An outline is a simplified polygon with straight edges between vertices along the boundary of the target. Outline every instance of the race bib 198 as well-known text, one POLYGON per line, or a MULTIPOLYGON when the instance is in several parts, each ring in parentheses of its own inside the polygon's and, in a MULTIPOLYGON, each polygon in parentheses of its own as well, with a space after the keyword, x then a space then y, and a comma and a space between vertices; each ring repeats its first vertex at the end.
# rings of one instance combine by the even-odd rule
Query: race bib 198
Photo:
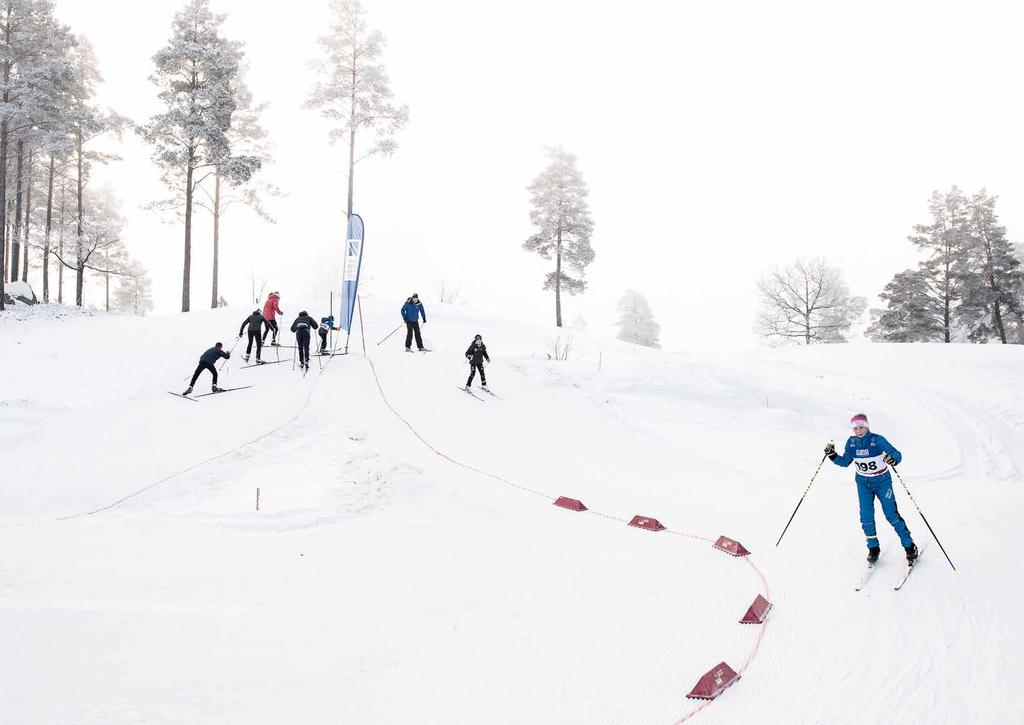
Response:
POLYGON ((887 466, 884 460, 884 454, 871 457, 859 458, 853 458, 853 464, 857 469, 857 473, 861 475, 870 477, 880 475, 887 471, 887 466))

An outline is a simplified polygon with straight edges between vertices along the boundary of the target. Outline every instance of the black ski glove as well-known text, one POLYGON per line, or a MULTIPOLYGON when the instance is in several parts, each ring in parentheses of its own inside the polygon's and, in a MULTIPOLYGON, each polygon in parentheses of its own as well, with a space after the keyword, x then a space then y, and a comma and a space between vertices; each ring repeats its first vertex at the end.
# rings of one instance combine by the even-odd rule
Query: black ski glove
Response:
POLYGON ((897 463, 894 457, 888 453, 884 453, 884 459, 885 463, 890 466, 895 465, 897 463))
POLYGON ((834 442, 831 441, 825 446, 824 451, 825 455, 831 460, 834 460, 837 456, 837 454, 834 446, 834 442))

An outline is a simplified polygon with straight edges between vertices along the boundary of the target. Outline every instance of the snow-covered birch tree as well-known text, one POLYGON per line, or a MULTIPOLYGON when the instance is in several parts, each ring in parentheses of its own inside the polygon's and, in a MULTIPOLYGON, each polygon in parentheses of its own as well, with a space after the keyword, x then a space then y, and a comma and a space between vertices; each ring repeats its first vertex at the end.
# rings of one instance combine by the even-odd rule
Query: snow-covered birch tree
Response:
POLYGON ((654 318, 653 312, 646 298, 636 290, 627 290, 619 301, 617 307, 619 318, 617 325, 619 329, 617 337, 621 340, 649 347, 660 347, 659 339, 660 327, 654 318))
POLYGON ((187 0, 185 6, 174 16, 171 41, 152 58, 156 68, 150 79, 159 89, 158 95, 165 108, 140 129, 141 136, 154 148, 153 159, 162 170, 162 179, 167 187, 182 195, 184 210, 184 252, 182 286, 182 312, 190 311, 190 284, 193 212, 196 189, 207 177, 219 170, 231 183, 239 183, 249 178, 261 164, 255 156, 232 155, 229 136, 233 115, 237 107, 236 83, 240 69, 241 44, 224 38, 220 33, 225 16, 211 13, 208 0, 187 0))
POLYGON ((548 166, 528 187, 531 199, 530 220, 538 230, 527 239, 523 246, 526 250, 535 252, 545 259, 555 259, 555 270, 547 275, 543 289, 555 291, 555 314, 557 327, 563 327, 561 296, 563 291, 573 296, 586 290, 585 269, 596 257, 590 242, 593 226, 587 201, 588 189, 576 164, 576 156, 559 148, 550 148, 545 150, 549 160, 548 166))
POLYGON ((347 215, 353 212, 355 165, 363 160, 374 155, 390 156, 396 148, 395 136, 408 121, 408 106, 395 104, 386 71, 382 61, 384 38, 381 32, 367 28, 365 14, 360 0, 330 0, 330 30, 320 41, 322 57, 313 62, 317 77, 306 106, 317 110, 333 124, 330 136, 332 143, 341 140, 348 144, 348 168, 347 215))
POLYGON ((827 265, 822 258, 799 260, 779 271, 774 272, 758 282, 761 311, 755 329, 771 343, 780 344, 791 342, 804 344, 845 342, 849 330, 866 309, 866 300, 862 297, 851 296, 840 271, 827 265))

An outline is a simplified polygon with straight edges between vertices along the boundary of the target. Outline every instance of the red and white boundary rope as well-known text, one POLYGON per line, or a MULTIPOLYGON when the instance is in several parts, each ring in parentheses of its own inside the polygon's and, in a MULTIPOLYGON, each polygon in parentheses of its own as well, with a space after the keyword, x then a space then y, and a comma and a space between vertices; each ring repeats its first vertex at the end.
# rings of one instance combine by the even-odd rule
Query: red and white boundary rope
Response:
MULTIPOLYGON (((409 430, 425 447, 444 460, 456 466, 542 498, 553 503, 557 497, 514 482, 500 476, 459 461, 431 444, 392 404, 386 395, 372 359, 366 359, 383 403, 409 430)), ((760 647, 768 620, 757 626, 758 632, 749 652, 737 672, 742 675, 750 665, 760 647)), ((767 580, 749 556, 742 557, 757 575, 763 588, 763 596, 770 601, 769 591, 767 580)), ((704 700, 676 720, 676 725, 689 719, 710 705, 714 700, 704 700)), ((677 536, 710 543, 714 543, 715 539, 668 528, 663 531, 677 536)), ((589 509, 586 512, 599 517, 628 525, 630 519, 589 509)))

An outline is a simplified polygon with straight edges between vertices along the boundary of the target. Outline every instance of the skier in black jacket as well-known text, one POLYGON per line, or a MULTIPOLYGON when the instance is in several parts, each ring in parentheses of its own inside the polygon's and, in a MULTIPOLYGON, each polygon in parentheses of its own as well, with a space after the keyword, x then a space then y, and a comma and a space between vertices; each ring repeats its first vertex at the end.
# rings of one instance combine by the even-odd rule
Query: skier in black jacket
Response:
POLYGON ((271 328, 269 323, 259 310, 255 310, 252 314, 244 320, 239 330, 239 339, 243 334, 243 330, 248 324, 248 344, 243 358, 247 363, 252 350, 254 340, 257 348, 256 357, 256 364, 262 364, 261 353, 263 344, 261 335, 263 326, 266 326, 268 332, 271 328))
POLYGON ((477 334, 465 354, 466 358, 469 362, 471 366, 471 371, 465 387, 468 391, 478 369, 479 370, 482 388, 487 389, 486 378, 483 365, 483 361, 485 358, 489 364, 490 361, 486 347, 483 343, 481 335, 477 334))
POLYGON ((223 392, 223 390, 217 386, 218 374, 214 363, 221 358, 230 358, 230 352, 223 351, 223 342, 217 342, 215 346, 205 351, 202 355, 192 378, 189 386, 182 395, 187 396, 192 392, 195 384, 199 376, 203 370, 209 370, 213 377, 212 392, 223 392))
POLYGON ((306 311, 302 311, 290 327, 291 331, 296 334, 300 366, 306 370, 309 370, 309 362, 311 331, 318 328, 318 324, 314 319, 310 317, 306 311))

